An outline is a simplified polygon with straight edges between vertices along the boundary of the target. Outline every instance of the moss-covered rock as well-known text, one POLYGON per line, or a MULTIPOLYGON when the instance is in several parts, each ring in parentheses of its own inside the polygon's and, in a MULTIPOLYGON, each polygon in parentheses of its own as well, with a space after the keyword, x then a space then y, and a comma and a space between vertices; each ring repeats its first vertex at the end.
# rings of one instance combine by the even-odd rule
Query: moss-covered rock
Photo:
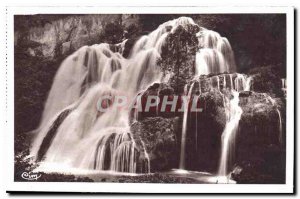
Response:
POLYGON ((131 125, 131 130, 136 140, 141 139, 144 143, 147 153, 149 154, 151 171, 152 172, 167 170, 174 168, 177 168, 178 164, 178 153, 179 155, 177 141, 179 134, 178 122, 178 118, 168 118, 154 117, 150 117, 140 121, 136 122, 131 125))
POLYGON ((273 97, 279 97, 283 98, 284 97, 284 93, 282 90, 282 85, 281 78, 282 78, 279 70, 277 69, 282 67, 283 66, 274 65, 270 65, 268 66, 262 67, 258 67, 254 68, 249 71, 249 75, 251 75, 253 79, 252 82, 252 90, 258 92, 263 93, 267 93, 273 97))
POLYGON ((195 56, 198 49, 198 40, 195 34, 199 27, 197 25, 193 25, 189 24, 186 29, 180 25, 179 25, 174 32, 170 32, 166 39, 165 44, 162 48, 162 55, 161 53, 162 61, 161 65, 162 71, 166 74, 171 74, 170 85, 174 90, 177 95, 183 93, 184 86, 191 80, 195 73, 195 56))

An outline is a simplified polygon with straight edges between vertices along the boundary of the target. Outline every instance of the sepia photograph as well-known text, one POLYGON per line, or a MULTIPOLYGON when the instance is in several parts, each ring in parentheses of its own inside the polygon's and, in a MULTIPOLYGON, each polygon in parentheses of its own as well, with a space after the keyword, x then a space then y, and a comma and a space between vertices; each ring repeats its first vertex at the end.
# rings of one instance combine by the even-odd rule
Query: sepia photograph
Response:
MULTIPOLYGON (((294 63, 290 56, 293 52, 292 22, 287 23, 293 16, 293 9, 264 9, 254 12, 236 8, 231 11, 189 8, 167 9, 145 8, 117 9, 111 12, 102 9, 76 12, 71 9, 65 12, 37 8, 25 11, 12 9, 9 15, 11 30, 11 59, 13 90, 13 112, 11 149, 13 161, 11 170, 12 182, 29 187, 32 183, 46 184, 50 191, 61 190, 59 183, 65 183, 65 191, 76 191, 69 187, 82 185, 94 187, 90 189, 81 188, 77 191, 111 192, 96 187, 117 185, 113 192, 124 192, 127 184, 137 185, 136 190, 132 187, 128 192, 139 192, 138 187, 173 185, 173 189, 160 189, 153 192, 187 192, 177 186, 197 187, 194 192, 222 192, 229 186, 238 192, 238 183, 245 187, 240 192, 286 192, 282 189, 251 190, 251 185, 286 186, 293 187, 294 141, 293 120, 286 119, 293 116, 294 110, 288 108, 294 99, 294 63), (56 182, 55 187, 50 188, 49 182, 56 182)), ((28 191, 37 191, 45 189, 34 186, 28 191)), ((19 191, 16 186, 10 190, 19 191)))

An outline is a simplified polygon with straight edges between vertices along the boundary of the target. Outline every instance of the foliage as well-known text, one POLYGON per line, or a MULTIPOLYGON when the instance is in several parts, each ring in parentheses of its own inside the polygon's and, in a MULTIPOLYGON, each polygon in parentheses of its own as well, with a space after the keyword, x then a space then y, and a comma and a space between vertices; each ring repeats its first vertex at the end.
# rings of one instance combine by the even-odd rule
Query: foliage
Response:
POLYGON ((258 67, 249 70, 249 74, 252 75, 253 79, 252 84, 252 90, 263 93, 268 93, 272 96, 281 97, 283 97, 283 93, 281 90, 282 86, 280 73, 279 68, 284 67, 280 64, 276 64, 278 65, 273 65, 258 67))
POLYGON ((104 42, 111 44, 121 43, 123 36, 123 28, 121 24, 119 23, 111 23, 113 22, 106 24, 102 33, 101 38, 104 42))
POLYGON ((42 57, 33 57, 25 53, 20 51, 20 49, 16 49, 15 58, 15 65, 14 69, 15 75, 15 132, 15 149, 17 153, 27 148, 25 143, 29 142, 30 137, 29 134, 23 134, 37 128, 42 114, 43 108, 55 74, 59 66, 63 59, 62 57, 53 60, 49 60, 42 57))

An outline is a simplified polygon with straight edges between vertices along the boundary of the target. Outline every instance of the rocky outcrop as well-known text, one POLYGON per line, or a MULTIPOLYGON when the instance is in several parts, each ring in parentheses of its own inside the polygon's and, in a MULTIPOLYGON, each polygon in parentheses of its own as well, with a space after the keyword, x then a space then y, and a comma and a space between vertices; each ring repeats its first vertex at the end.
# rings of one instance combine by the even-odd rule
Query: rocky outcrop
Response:
POLYGON ((105 42, 113 44, 121 42, 124 38, 132 38, 138 32, 136 28, 139 22, 139 15, 123 14, 107 15, 105 14, 101 15, 68 15, 64 16, 60 15, 50 16, 37 15, 29 19, 23 16, 17 17, 17 22, 15 28, 15 36, 14 45, 18 48, 22 48, 22 53, 26 52, 31 56, 40 56, 51 59, 60 56, 66 56, 83 46, 105 42))
POLYGON ((167 170, 178 167, 178 160, 179 148, 177 144, 179 133, 180 131, 178 125, 178 118, 170 118, 152 117, 148 117, 141 121, 134 122, 131 126, 131 131, 137 141, 141 144, 140 142, 143 141, 150 160, 150 168, 151 172, 162 171, 167 170))
POLYGON ((240 94, 240 105, 243 111, 240 123, 241 149, 247 145, 252 146, 255 142, 255 146, 261 146, 273 144, 279 144, 279 137, 282 129, 280 127, 280 121, 284 118, 278 118, 282 116, 279 116, 277 105, 281 103, 279 98, 277 102, 272 103, 270 96, 264 93, 249 92, 247 97, 244 92, 240 94))
MULTIPOLYGON (((250 158, 254 160, 260 159, 264 162, 268 159, 272 159, 274 147, 278 149, 283 148, 285 143, 284 102, 279 98, 272 98, 268 93, 260 93, 252 91, 240 91, 244 89, 247 75, 236 74, 226 74, 203 76, 199 77, 199 79, 190 81, 186 89, 191 91, 190 105, 194 97, 198 97, 197 108, 202 109, 200 112, 188 112, 187 133, 186 145, 187 149, 186 161, 187 169, 196 170, 204 170, 212 172, 216 172, 219 166, 221 145, 221 138, 226 122, 226 114, 224 104, 225 97, 231 98, 230 89, 236 89, 240 90, 239 97, 239 104, 243 112, 239 123, 239 127, 236 140, 236 158, 233 162, 239 165, 250 158)), ((161 112, 161 100, 166 96, 171 100, 176 94, 174 90, 170 85, 162 83, 160 84, 156 83, 140 94, 144 99, 142 105, 144 110, 147 97, 152 96, 156 96, 160 99, 160 103, 156 106, 149 109, 149 112, 140 112, 137 117, 138 123, 149 123, 153 122, 152 126, 161 126, 156 124, 156 120, 171 120, 178 116, 178 126, 182 127, 183 112, 178 111, 178 108, 182 106, 182 101, 178 101, 175 112, 161 112)), ((175 133, 181 138, 181 129, 175 133)), ((155 130, 147 130, 147 132, 154 134, 155 130)), ((180 140, 177 140, 177 146, 180 147, 180 140)), ((145 131, 143 128, 140 132, 142 135, 145 131)), ((174 133, 172 127, 170 132, 174 133)))
POLYGON ((200 94, 198 102, 199 106, 202 110, 201 112, 191 113, 188 115, 187 132, 187 149, 186 164, 188 169, 193 170, 198 170, 205 171, 216 172, 218 168, 221 142, 221 136, 226 123, 226 118, 223 99, 222 93, 215 89, 210 90, 210 91, 200 94))
POLYGON ((180 25, 176 29, 175 31, 171 32, 167 37, 165 43, 162 47, 162 55, 161 53, 162 60, 161 67, 165 74, 170 74, 171 78, 169 82, 171 87, 174 89, 175 93, 179 94, 183 93, 184 86, 191 80, 195 73, 195 56, 198 49, 198 40, 195 33, 199 31, 199 27, 196 25, 187 24, 187 29, 180 25))
POLYGON ((139 96, 141 103, 141 111, 137 111, 137 109, 132 110, 132 117, 136 117, 137 120, 143 120, 144 118, 151 117, 159 117, 170 118, 178 116, 179 116, 183 113, 179 113, 179 109, 181 108, 182 102, 179 97, 178 100, 174 99, 175 93, 174 94, 174 89, 169 86, 169 85, 162 83, 154 83, 153 85, 149 86, 147 90, 139 94, 139 96), (176 108, 172 111, 172 105, 166 105, 163 109, 163 101, 165 100, 170 101, 175 100, 176 104, 176 108), (146 110, 146 104, 151 102, 151 98, 156 98, 157 101, 157 105, 152 105, 154 106, 149 107, 149 110, 146 110))
POLYGON ((253 78, 252 83, 252 90, 257 92, 264 93, 268 93, 270 96, 275 97, 284 97, 285 94, 282 89, 282 83, 281 78, 282 78, 279 72, 278 68, 283 68, 283 66, 279 65, 271 65, 269 66, 261 67, 257 67, 250 70, 249 73, 252 77, 253 78))
POLYGON ((24 42, 24 36, 26 37, 26 41, 34 42, 38 45, 29 45, 28 48, 32 56, 40 55, 46 57, 54 57, 60 55, 65 55, 85 45, 89 45, 101 42, 100 41, 100 35, 107 24, 116 22, 120 21, 121 16, 117 15, 71 15, 66 17, 62 17, 59 19, 51 20, 40 26, 31 27, 24 32, 15 31, 15 35, 16 37, 15 42, 15 46, 22 45, 22 42, 24 42))
POLYGON ((247 154, 248 159, 237 163, 235 168, 231 174, 231 178, 235 180, 237 183, 242 184, 285 184, 285 152, 279 147, 275 145, 271 145, 265 148, 263 152, 264 152, 264 156, 259 156, 251 154, 247 154))
POLYGON ((239 125, 239 129, 236 141, 236 158, 235 163, 241 168, 241 172, 231 175, 238 183, 284 183, 285 179, 285 115, 281 108, 283 104, 282 100, 278 98, 274 100, 268 95, 264 93, 249 92, 240 94, 240 106, 242 107, 243 113, 239 125))

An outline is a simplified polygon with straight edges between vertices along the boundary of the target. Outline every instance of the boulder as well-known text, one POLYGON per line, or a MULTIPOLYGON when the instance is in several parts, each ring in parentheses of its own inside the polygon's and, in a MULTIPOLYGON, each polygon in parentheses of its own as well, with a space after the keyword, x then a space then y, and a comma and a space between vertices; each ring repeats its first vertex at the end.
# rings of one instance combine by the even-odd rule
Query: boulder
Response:
POLYGON ((225 126, 226 122, 226 118, 222 93, 215 89, 210 90, 210 91, 200 94, 198 100, 198 108, 202 109, 202 111, 188 113, 187 131, 186 133, 187 137, 186 142, 187 142, 186 147, 186 165, 187 169, 192 170, 215 172, 217 171, 219 163, 219 159, 221 144, 221 136, 225 126))
POLYGON ((170 169, 178 167, 178 150, 179 148, 177 144, 179 134, 178 123, 178 118, 148 117, 141 121, 134 122, 131 126, 131 131, 138 143, 140 143, 140 146, 144 144, 146 150, 149 156, 150 162, 150 168, 151 172, 162 171, 170 170, 170 169))
MULTIPOLYGON (((264 93, 251 92, 251 95, 247 96, 246 97, 244 93, 240 94, 240 101, 239 103, 243 111, 239 125, 238 141, 238 145, 239 149, 242 149, 248 147, 252 148, 254 146, 259 147, 269 146, 267 145, 274 144, 279 145, 280 140, 279 139, 280 133, 284 133, 284 129, 282 125, 280 128, 280 124, 284 120, 283 116, 278 108, 277 104, 280 102, 272 102, 273 99, 268 95, 264 93)), ((277 99, 279 101, 281 100, 277 99)))

